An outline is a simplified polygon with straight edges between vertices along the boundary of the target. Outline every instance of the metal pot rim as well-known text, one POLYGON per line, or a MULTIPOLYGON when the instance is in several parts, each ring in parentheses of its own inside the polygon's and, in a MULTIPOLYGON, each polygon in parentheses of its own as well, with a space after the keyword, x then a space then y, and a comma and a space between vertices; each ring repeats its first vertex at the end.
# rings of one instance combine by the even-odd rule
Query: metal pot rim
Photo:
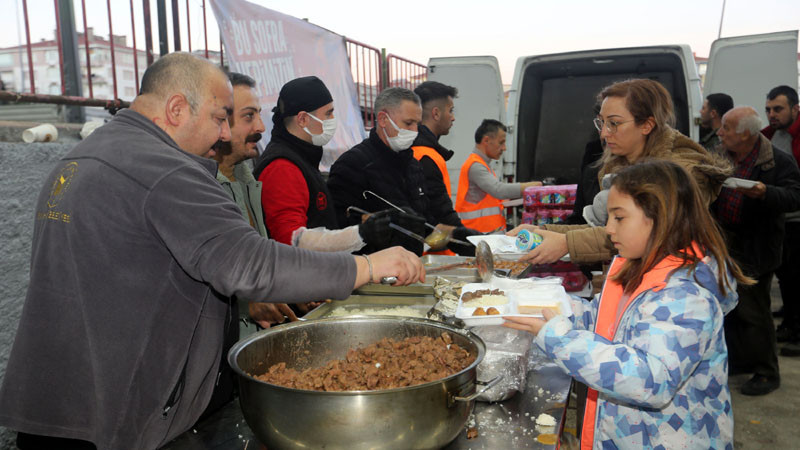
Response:
POLYGON ((319 395, 344 396, 367 395, 376 395, 414 390, 423 389, 446 382, 468 371, 475 369, 485 355, 485 343, 479 336, 466 329, 459 328, 440 322, 421 318, 394 316, 372 316, 360 315, 353 316, 317 319, 310 321, 300 321, 283 324, 257 332, 237 342, 230 350, 227 356, 228 364, 236 374, 249 380, 273 388, 289 392, 304 393, 319 395), (320 391, 291 388, 261 381, 244 372, 238 365, 236 361, 238 355, 245 347, 269 334, 280 333, 290 329, 328 322, 365 322, 368 321, 407 322, 414 322, 438 328, 467 337, 477 344, 478 352, 474 361, 467 367, 456 373, 441 379, 417 385, 390 389, 351 391, 320 391))

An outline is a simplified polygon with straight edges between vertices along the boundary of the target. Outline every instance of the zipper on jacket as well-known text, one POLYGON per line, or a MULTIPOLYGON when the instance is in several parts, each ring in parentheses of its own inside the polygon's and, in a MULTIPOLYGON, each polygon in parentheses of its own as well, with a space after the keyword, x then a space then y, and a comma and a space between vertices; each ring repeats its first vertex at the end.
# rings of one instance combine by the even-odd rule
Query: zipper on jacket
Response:
POLYGON ((174 387, 166 403, 162 409, 162 419, 167 419, 168 414, 171 409, 177 402, 180 398, 185 385, 186 368, 188 361, 188 357, 186 362, 185 362, 177 383, 174 387))

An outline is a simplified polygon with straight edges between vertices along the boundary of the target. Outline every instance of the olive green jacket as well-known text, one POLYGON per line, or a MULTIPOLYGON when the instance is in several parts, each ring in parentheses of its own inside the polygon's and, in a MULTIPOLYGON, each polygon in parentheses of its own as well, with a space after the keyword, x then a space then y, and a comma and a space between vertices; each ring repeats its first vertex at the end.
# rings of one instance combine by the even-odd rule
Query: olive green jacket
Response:
POLYGON ((261 201, 261 195, 262 183, 255 179, 249 166, 245 160, 234 166, 234 175, 237 181, 231 181, 218 169, 216 178, 220 182, 224 189, 237 205, 241 211, 244 218, 258 231, 260 235, 267 237, 267 233, 264 221, 264 216, 261 201))

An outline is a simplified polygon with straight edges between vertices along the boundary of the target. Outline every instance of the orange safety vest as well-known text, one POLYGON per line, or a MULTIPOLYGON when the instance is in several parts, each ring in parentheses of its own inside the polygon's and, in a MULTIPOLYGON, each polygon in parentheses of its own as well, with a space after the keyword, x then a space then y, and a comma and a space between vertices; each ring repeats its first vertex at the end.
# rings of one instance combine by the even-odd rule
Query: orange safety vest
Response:
MULTIPOLYGON (((623 297, 624 289, 622 285, 610 279, 621 270, 626 258, 616 257, 612 263, 600 297, 594 333, 613 341, 621 317, 636 297, 645 291, 650 290, 657 291, 663 288, 670 273, 681 266, 683 259, 675 256, 668 256, 662 260, 652 269, 644 274, 641 284, 636 289, 627 299, 623 309, 619 310, 619 304, 623 297)), ((593 447, 595 427, 597 417, 598 390, 588 388, 587 396, 581 434, 581 450, 589 450, 593 447)), ((694 249, 695 255, 702 259, 704 255, 695 244, 694 249)))
POLYGON ((477 153, 471 153, 462 166, 460 173, 455 208, 465 226, 485 233, 495 231, 499 229, 505 230, 506 222, 503 212, 503 206, 502 201, 493 197, 487 193, 481 201, 476 204, 465 201, 469 185, 469 177, 468 172, 472 164, 477 163, 484 165, 495 177, 495 173, 487 163, 477 153))
POLYGON ((414 158, 420 161, 423 156, 426 156, 432 159, 441 172, 444 183, 446 187, 448 196, 452 196, 451 189, 450 179, 445 160, 436 150, 430 147, 422 146, 415 146, 412 147, 414 158))
MULTIPOLYGON (((414 157, 419 161, 424 155, 432 159, 440 171, 449 197, 451 196, 451 188, 449 175, 444 158, 433 148, 425 146, 414 146, 412 149, 414 157)), ((446 249, 439 251, 434 251, 424 252, 424 254, 432 254, 456 256, 456 254, 450 250, 446 249)))

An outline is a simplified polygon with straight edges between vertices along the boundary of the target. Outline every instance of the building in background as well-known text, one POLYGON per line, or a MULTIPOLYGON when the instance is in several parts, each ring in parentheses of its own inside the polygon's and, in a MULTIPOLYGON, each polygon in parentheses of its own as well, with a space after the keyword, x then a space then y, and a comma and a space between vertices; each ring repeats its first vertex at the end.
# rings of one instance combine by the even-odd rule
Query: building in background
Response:
MULTIPOLYGON (((114 95, 113 75, 111 57, 111 43, 108 39, 94 34, 90 26, 87 30, 90 54, 93 97, 100 99, 114 99, 131 100, 137 95, 134 62, 134 52, 132 47, 127 46, 127 37, 123 35, 113 35, 117 85, 117 96, 114 95)), ((54 39, 31 43, 35 87, 38 94, 61 95, 61 79, 58 42, 54 39)), ((27 48, 22 45, 0 49, 0 76, 7 90, 19 92, 31 92, 27 48)), ((90 97, 86 63, 86 35, 77 32, 78 52, 81 66, 82 92, 84 97, 90 97)), ((139 81, 147 66, 145 50, 137 50, 139 81)))

